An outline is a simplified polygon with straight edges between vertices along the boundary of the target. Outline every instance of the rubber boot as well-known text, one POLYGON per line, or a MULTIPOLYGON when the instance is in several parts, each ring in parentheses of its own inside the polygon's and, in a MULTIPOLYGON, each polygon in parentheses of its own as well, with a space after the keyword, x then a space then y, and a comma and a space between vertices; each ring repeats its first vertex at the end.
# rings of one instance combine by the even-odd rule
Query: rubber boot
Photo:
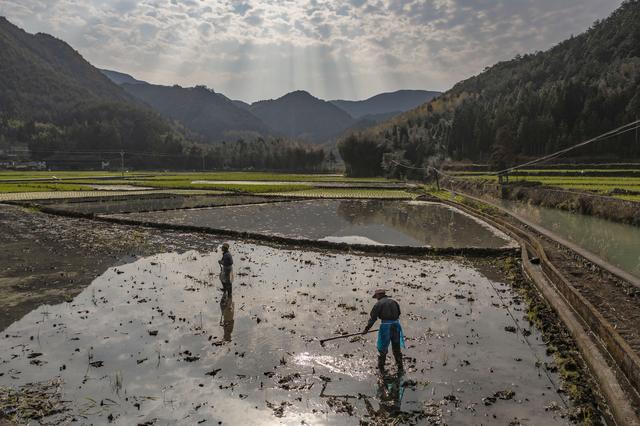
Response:
POLYGON ((394 357, 396 362, 397 369, 399 373, 404 371, 403 361, 402 356, 400 349, 396 350, 393 350, 394 357))
POLYGON ((388 354, 380 352, 379 351, 378 358, 378 369, 382 372, 384 372, 385 368, 386 356, 388 354))

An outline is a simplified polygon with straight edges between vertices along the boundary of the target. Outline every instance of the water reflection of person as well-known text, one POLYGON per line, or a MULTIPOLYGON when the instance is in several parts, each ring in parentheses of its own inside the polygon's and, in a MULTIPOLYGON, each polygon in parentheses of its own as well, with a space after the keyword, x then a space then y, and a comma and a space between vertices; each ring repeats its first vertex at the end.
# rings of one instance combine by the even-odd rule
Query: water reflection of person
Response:
POLYGON ((233 259, 230 253, 229 249, 229 245, 226 241, 225 243, 223 243, 221 248, 223 253, 222 258, 218 262, 221 268, 219 277, 223 287, 224 294, 231 296, 232 291, 233 273, 233 259))
POLYGON ((365 404, 368 412, 371 417, 377 420, 394 418, 401 413, 401 407, 404 390, 402 383, 402 373, 398 373, 393 375, 380 374, 378 381, 377 397, 379 401, 379 409, 375 410, 369 400, 365 398, 365 404))
POLYGON ((224 292, 220 302, 221 314, 220 324, 223 328, 224 335, 223 340, 230 343, 234 325, 234 305, 233 300, 231 295, 224 292))

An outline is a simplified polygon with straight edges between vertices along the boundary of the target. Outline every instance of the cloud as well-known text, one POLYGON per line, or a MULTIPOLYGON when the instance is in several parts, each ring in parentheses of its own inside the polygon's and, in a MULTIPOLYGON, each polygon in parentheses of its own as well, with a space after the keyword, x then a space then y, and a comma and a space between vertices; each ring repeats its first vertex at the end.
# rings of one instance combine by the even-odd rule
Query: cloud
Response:
POLYGON ((0 4, 0 14, 30 32, 46 32, 65 40, 95 65, 132 73, 135 77, 162 84, 207 85, 231 97, 249 100, 278 97, 290 90, 305 89, 322 98, 362 98, 383 91, 411 88, 445 90, 460 80, 480 72, 484 67, 519 54, 548 48, 573 34, 586 30, 594 20, 606 17, 620 4, 621 0, 443 0, 145 0, 119 0, 108 2, 93 0, 3 0, 0 4))

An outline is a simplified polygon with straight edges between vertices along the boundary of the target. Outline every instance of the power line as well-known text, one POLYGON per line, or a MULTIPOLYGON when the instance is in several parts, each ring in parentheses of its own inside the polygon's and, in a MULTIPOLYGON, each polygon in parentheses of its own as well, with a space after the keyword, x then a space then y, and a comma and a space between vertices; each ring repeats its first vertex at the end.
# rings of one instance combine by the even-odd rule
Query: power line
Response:
POLYGON ((400 163, 394 160, 389 160, 393 163, 399 166, 409 169, 416 170, 420 170, 427 171, 432 170, 436 172, 438 174, 446 177, 452 179, 458 179, 455 177, 445 173, 441 170, 437 168, 432 166, 420 167, 415 167, 400 163))
POLYGON ((503 175, 518 169, 543 162, 556 158, 568 152, 595 142, 609 139, 640 128, 640 120, 635 121, 627 124, 605 133, 596 137, 556 152, 525 163, 502 170, 494 173, 496 175, 503 175))

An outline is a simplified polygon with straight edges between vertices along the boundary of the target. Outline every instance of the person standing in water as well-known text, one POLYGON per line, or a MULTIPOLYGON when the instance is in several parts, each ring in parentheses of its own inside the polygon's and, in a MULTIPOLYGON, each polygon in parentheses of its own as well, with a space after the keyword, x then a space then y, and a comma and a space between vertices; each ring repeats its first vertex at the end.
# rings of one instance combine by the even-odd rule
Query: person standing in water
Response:
POLYGON ((373 298, 377 299, 377 302, 371 310, 369 322, 361 334, 366 334, 378 319, 382 320, 379 328, 377 341, 378 357, 378 367, 380 371, 384 371, 389 344, 391 344, 393 353, 397 366, 398 372, 404 372, 401 348, 405 347, 402 328, 399 321, 399 317, 401 313, 399 304, 394 300, 386 295, 386 289, 379 289, 374 292, 373 298))
POLYGON ((221 268, 220 276, 220 280, 222 284, 224 293, 231 297, 232 291, 232 283, 233 263, 233 259, 229 251, 229 244, 226 242, 222 244, 222 258, 218 262, 221 268))

